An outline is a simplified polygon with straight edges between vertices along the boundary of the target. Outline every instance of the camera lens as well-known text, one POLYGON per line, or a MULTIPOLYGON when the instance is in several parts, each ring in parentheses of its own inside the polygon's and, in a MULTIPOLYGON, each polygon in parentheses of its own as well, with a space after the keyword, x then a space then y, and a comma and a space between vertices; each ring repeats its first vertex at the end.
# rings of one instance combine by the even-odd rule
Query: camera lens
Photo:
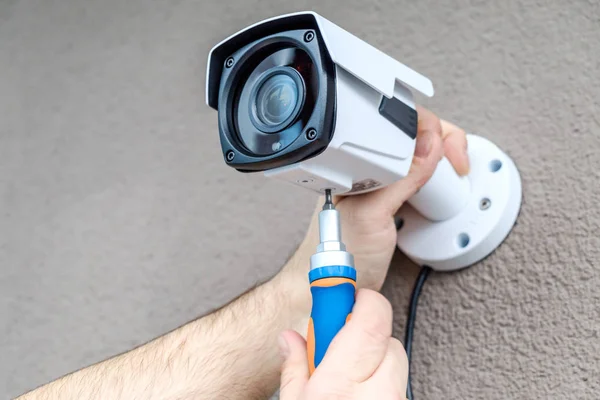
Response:
POLYGON ((298 87, 295 81, 288 75, 283 73, 279 73, 268 78, 258 90, 255 103, 257 116, 261 122, 270 127, 276 127, 286 121, 293 113, 299 98, 298 87))
MULTIPOLYGON (((336 90, 336 69, 328 52, 323 46, 316 24, 310 31, 312 41, 305 38, 308 26, 299 29, 292 26, 280 27, 277 23, 263 32, 262 27, 233 39, 213 54, 216 60, 222 55, 234 60, 229 69, 227 64, 222 68, 220 82, 209 82, 208 92, 210 105, 218 109, 220 138, 228 164, 241 171, 264 171, 301 161, 315 156, 323 151, 332 139, 335 124, 336 90), (235 159, 227 160, 227 151, 235 152, 235 159), (211 101, 218 93, 218 105, 211 101), (244 44, 254 36, 256 41, 244 44), (242 45, 238 50, 228 53, 242 45)), ((301 24, 309 24, 308 19, 301 24)))
POLYGON ((290 126, 296 119, 300 113, 304 102, 305 90, 303 80, 300 74, 292 68, 285 66, 272 68, 263 73, 253 86, 250 96, 250 117, 254 126, 264 133, 270 134, 282 131, 290 126))
POLYGON ((232 103, 225 105, 227 120, 225 126, 231 127, 236 136, 232 136, 243 148, 239 153, 255 156, 272 155, 283 151, 305 133, 308 121, 314 110, 315 97, 318 92, 318 73, 310 56, 305 50, 294 47, 279 48, 280 44, 275 47, 267 47, 265 51, 256 53, 255 58, 247 60, 232 68, 245 67, 238 74, 238 80, 232 88, 225 89, 229 95, 225 98, 232 103))

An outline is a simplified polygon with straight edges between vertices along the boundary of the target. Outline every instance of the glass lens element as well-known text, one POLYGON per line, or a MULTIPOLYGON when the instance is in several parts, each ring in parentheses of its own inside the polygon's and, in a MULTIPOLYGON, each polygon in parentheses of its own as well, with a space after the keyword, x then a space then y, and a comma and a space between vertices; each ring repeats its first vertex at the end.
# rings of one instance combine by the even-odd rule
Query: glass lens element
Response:
POLYGON ((256 101, 256 113, 261 122, 270 127, 274 127, 283 123, 291 116, 295 109, 299 96, 297 84, 290 76, 284 73, 280 73, 270 77, 265 81, 257 92, 256 101))

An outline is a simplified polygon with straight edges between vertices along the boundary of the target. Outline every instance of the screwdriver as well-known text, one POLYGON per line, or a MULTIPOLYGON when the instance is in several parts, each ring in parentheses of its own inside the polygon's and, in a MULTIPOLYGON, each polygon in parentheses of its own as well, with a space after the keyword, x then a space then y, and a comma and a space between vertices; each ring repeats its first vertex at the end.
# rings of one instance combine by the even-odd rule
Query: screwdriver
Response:
POLYGON ((312 374, 322 360, 332 340, 350 318, 355 299, 356 283, 356 271, 354 267, 354 257, 346 249, 341 237, 341 230, 340 215, 333 204, 331 190, 326 189, 325 204, 319 214, 319 229, 320 241, 316 253, 311 256, 309 278, 312 297, 312 306, 307 335, 307 348, 310 373, 312 374))

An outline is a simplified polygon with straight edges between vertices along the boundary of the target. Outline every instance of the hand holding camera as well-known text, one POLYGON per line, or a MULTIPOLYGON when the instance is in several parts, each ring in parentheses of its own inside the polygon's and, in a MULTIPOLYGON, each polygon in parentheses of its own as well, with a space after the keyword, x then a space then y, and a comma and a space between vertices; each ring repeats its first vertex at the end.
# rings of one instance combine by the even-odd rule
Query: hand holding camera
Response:
MULTIPOLYGON (((394 216, 400 207, 430 178, 443 154, 447 154, 455 170, 462 175, 468 173, 468 158, 465 151, 466 145, 465 131, 454 125, 439 118, 433 112, 418 106, 419 118, 416 149, 411 168, 407 177, 383 189, 362 195, 339 197, 335 199, 336 207, 340 212, 344 241, 348 249, 354 256, 359 278, 357 282, 359 287, 375 290, 380 290, 388 270, 396 245, 397 230, 394 220, 394 216)), ((319 200, 305 238, 298 251, 298 258, 308 259, 319 242, 318 214, 321 210, 322 200, 319 200)), ((307 264, 293 263, 289 265, 298 270, 293 273, 298 275, 298 279, 306 280, 307 264)))

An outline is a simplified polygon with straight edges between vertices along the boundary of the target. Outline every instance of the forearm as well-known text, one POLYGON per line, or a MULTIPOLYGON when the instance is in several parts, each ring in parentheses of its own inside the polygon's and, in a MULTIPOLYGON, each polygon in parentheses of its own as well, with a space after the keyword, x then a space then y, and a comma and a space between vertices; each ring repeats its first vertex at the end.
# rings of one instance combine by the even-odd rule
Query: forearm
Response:
MULTIPOLYGON (((23 396, 19 400, 58 399, 220 399, 265 399, 277 388, 281 360, 278 353, 277 336, 284 329, 296 329, 302 333, 306 327, 310 304, 308 284, 304 284, 298 266, 288 265, 285 271, 268 282, 245 294, 214 313, 201 318, 129 352, 71 374, 23 396)), ((307 263, 305 256, 297 253, 289 263, 307 263)))

